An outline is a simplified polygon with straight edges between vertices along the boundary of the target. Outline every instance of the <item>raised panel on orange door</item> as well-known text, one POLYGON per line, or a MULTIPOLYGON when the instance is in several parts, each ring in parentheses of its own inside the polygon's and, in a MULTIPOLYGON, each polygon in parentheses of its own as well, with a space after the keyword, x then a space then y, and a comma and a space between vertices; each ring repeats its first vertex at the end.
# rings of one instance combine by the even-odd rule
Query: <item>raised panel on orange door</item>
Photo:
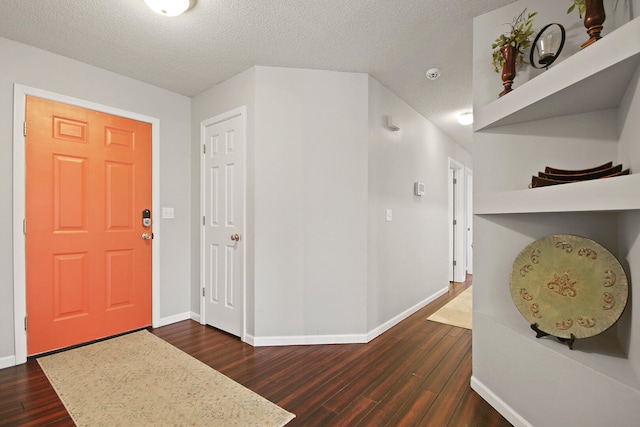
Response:
POLYGON ((151 325, 151 242, 140 237, 151 230, 142 226, 141 211, 151 208, 151 125, 120 117, 33 97, 27 97, 26 178, 26 211, 27 313, 29 324, 27 335, 28 354, 32 355, 81 343, 151 325))

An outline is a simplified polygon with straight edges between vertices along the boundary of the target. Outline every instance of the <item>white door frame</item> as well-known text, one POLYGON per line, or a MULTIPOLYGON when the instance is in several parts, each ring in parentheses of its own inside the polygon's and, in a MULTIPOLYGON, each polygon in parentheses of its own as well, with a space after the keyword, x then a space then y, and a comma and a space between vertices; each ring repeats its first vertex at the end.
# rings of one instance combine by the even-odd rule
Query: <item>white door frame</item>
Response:
POLYGON ((467 274, 473 274, 473 229, 473 171, 469 168, 465 168, 465 191, 466 195, 465 214, 465 238, 466 258, 465 263, 467 274))
MULTIPOLYGON (((204 120, 200 123, 200 144, 202 148, 205 144, 205 136, 206 128, 237 116, 241 116, 244 129, 243 151, 244 173, 243 179, 245 188, 243 188, 243 220, 242 227, 244 231, 242 250, 243 252, 243 264, 242 269, 243 273, 242 286, 243 290, 242 307, 242 326, 241 341, 246 342, 247 337, 246 328, 247 323, 246 302, 247 296, 246 285, 247 275, 246 266, 247 244, 248 240, 246 223, 247 219, 247 169, 246 165, 247 153, 247 110, 246 106, 241 106, 208 119, 204 120)), ((200 202, 201 208, 201 217, 205 217, 205 202, 206 198, 205 189, 205 156, 201 156, 200 176, 201 194, 200 202)), ((201 242, 200 249, 200 286, 201 290, 205 289, 205 256, 203 232, 203 228, 201 228, 200 238, 201 242)), ((200 291, 200 323, 206 326, 206 298, 200 291)))
POLYGON ((448 161, 449 173, 454 170, 457 182, 455 192, 450 178, 448 179, 449 197, 448 215, 449 229, 449 236, 454 236, 454 231, 453 220, 455 219, 457 223, 457 233, 455 233, 455 241, 450 237, 449 242, 454 246, 449 248, 449 254, 450 263, 448 267, 453 273, 452 281, 457 282, 464 282, 466 278, 465 272, 466 262, 465 232, 460 231, 466 230, 465 199, 465 187, 464 172, 465 168, 463 164, 450 157, 449 156, 448 161), (454 259, 457 265, 452 266, 454 259))
POLYGON ((160 242, 159 223, 160 213, 159 190, 160 186, 159 119, 124 110, 31 87, 15 84, 14 89, 13 153, 13 255, 14 313, 15 365, 25 363, 27 359, 27 336, 24 326, 26 314, 26 268, 25 235, 23 231, 23 221, 26 216, 26 155, 23 131, 23 125, 26 119, 26 96, 32 96, 102 112, 152 124, 152 207, 155 220, 152 224, 153 239, 152 244, 152 327, 159 327, 160 319, 159 279, 160 275, 159 266, 160 242))

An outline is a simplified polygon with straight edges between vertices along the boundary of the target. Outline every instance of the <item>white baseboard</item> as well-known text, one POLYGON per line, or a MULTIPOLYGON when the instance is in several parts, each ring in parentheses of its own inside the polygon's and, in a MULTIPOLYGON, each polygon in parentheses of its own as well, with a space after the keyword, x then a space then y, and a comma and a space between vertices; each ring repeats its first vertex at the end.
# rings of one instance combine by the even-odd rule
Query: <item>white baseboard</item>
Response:
POLYGON ((241 338, 242 341, 250 345, 255 347, 255 338, 254 336, 249 334, 245 334, 244 338, 241 338))
POLYGON ((424 300, 413 306, 376 328, 366 334, 325 335, 285 336, 257 337, 247 334, 244 341, 249 344, 256 347, 269 346, 304 345, 331 344, 344 344, 365 343, 369 342, 436 299, 449 291, 447 286, 424 300))
POLYGON ((160 318, 158 325, 153 327, 160 327, 164 326, 185 320, 191 319, 192 312, 186 312, 179 314, 162 318, 160 318))
POLYGON ((366 334, 348 334, 346 335, 318 335, 296 336, 283 336, 261 337, 255 337, 251 335, 246 335, 245 338, 247 343, 255 347, 270 346, 306 345, 329 344, 343 344, 366 343, 366 334))
POLYGON ((199 323, 202 321, 200 321, 201 317, 200 314, 192 312, 190 314, 190 319, 195 321, 199 323))
POLYGON ((449 288, 447 286, 424 300, 406 310, 393 318, 372 330, 367 335, 367 342, 369 342, 388 330, 433 301, 448 292, 449 288))
POLYGON ((0 358, 0 369, 5 369, 3 368, 11 367, 16 365, 16 359, 14 355, 10 355, 12 356, 8 356, 0 358))
POLYGON ((472 389, 478 393, 481 397, 502 415, 512 424, 516 427, 534 427, 505 402, 488 388, 483 383, 473 376, 472 375, 470 384, 472 389))

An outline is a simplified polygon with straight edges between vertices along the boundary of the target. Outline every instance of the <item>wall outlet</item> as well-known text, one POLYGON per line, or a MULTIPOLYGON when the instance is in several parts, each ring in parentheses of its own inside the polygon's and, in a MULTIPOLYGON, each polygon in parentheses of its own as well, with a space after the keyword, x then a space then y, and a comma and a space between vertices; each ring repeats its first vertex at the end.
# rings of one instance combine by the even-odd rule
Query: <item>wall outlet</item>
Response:
POLYGON ((385 216, 385 218, 387 222, 391 222, 392 220, 392 210, 390 209, 386 209, 385 216))

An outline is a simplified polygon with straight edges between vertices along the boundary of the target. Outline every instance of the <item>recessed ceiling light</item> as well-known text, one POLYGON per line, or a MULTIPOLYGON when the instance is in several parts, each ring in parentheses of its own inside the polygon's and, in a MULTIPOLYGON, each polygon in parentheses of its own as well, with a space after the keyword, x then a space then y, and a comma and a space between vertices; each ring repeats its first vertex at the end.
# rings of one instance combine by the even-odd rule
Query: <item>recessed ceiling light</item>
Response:
POLYGON ((441 76, 441 70, 437 68, 430 68, 426 73, 427 78, 431 79, 429 80, 434 80, 441 76))
POLYGON ((473 114, 472 112, 468 112, 466 113, 460 114, 457 119, 459 124, 464 125, 469 125, 473 123, 473 114))
POLYGON ((165 16, 172 17, 180 15, 194 6, 196 0, 145 0, 146 5, 157 13, 165 16))

